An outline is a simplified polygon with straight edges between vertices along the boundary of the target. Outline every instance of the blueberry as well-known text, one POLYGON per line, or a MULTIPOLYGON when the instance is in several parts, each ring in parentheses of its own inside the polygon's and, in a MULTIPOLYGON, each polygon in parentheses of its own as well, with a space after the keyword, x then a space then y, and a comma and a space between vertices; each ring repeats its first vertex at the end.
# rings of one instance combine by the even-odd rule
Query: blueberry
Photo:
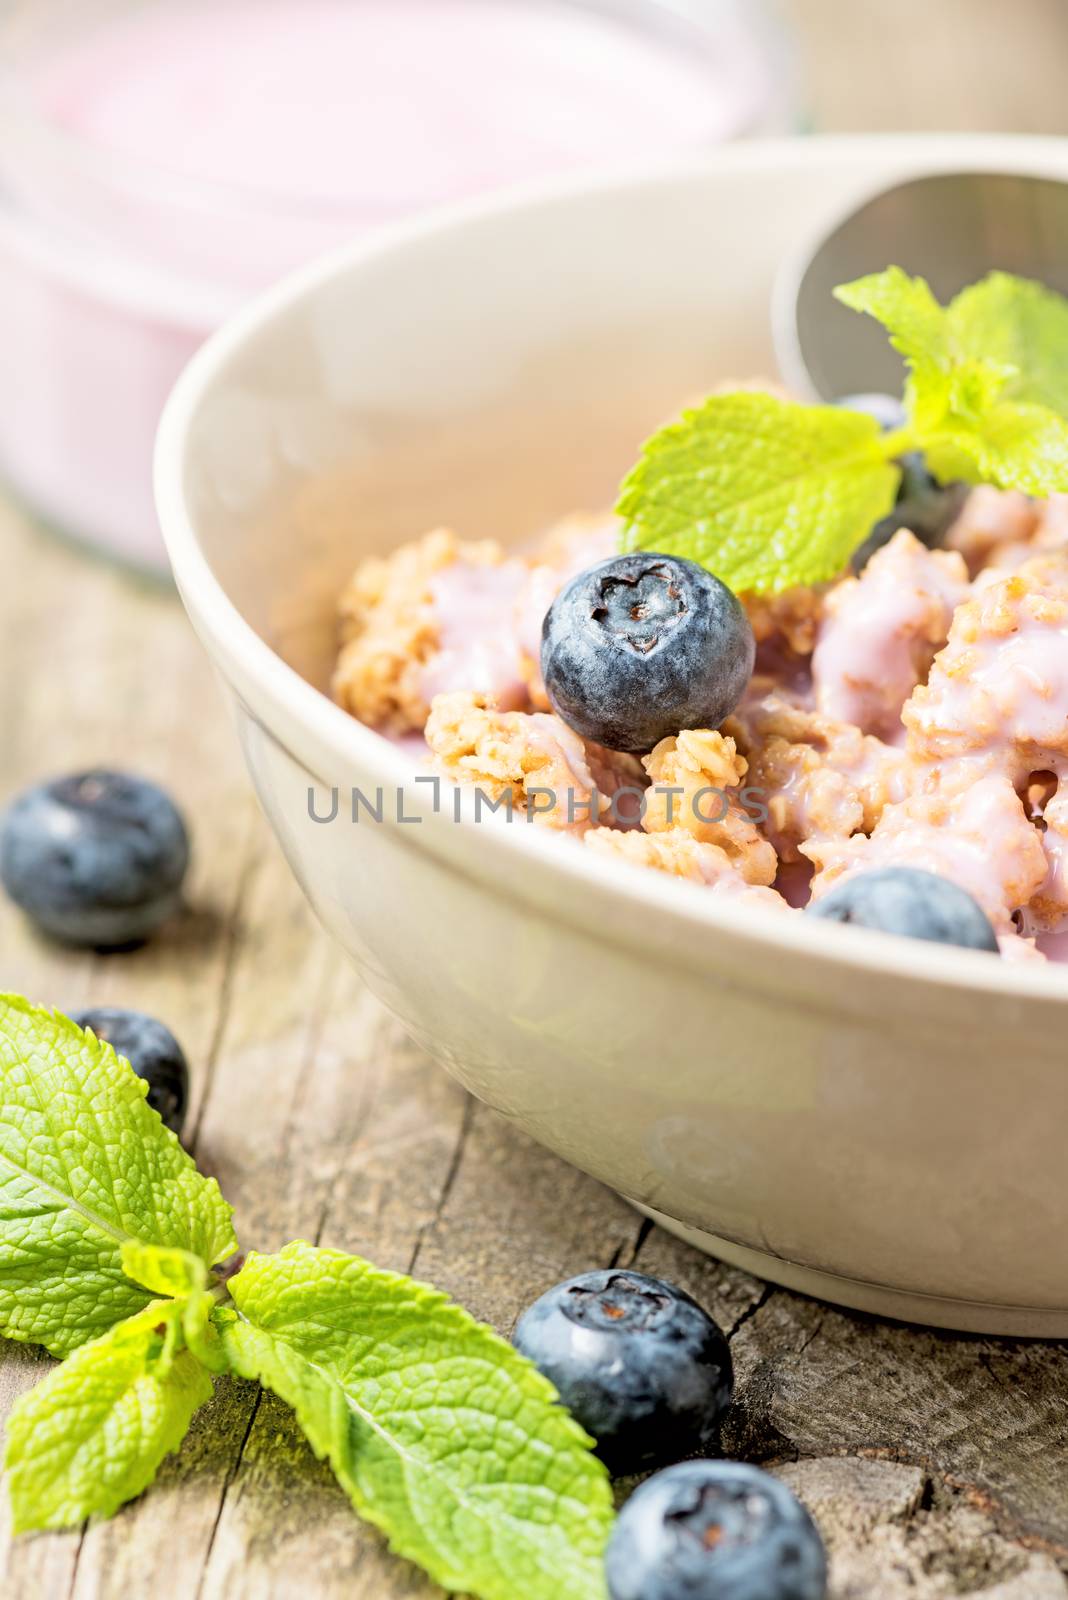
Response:
POLYGON ((609 559, 579 574, 558 594, 543 623, 541 665, 547 693, 556 713, 581 735, 613 749, 645 752, 664 737, 686 728, 716 727, 737 707, 752 674, 755 646, 749 621, 734 594, 707 570, 692 562, 658 554, 637 553, 609 559))
POLYGON ((515 1344, 553 1383, 566 1406, 597 1442, 599 1453, 613 1472, 623 1475, 708 1450, 717 1443, 719 1423, 731 1400, 733 1375, 729 1346, 717 1325, 689 1296, 671 1285, 635 1272, 609 1269, 580 1275, 549 1290, 525 1312, 516 1329, 515 1344))
POLYGON ((103 949, 131 945, 144 939, 178 908, 189 857, 188 835, 181 816, 167 794, 147 780, 118 772, 95 770, 51 781, 26 791, 11 804, 0 826, 0 880, 11 897, 45 933, 66 943, 103 949))
POLYGON ((892 432, 905 426, 907 417, 903 401, 891 395, 878 392, 867 392, 845 396, 834 402, 837 406, 871 416, 879 425, 883 432, 892 432))
POLYGON ((949 529, 960 513, 968 491, 966 485, 957 482, 941 486, 930 473, 919 453, 912 452, 901 458, 902 480, 894 510, 875 524, 865 541, 854 553, 851 562, 854 572, 860 572, 877 550, 883 547, 901 527, 908 528, 927 548, 937 548, 942 544, 949 529))
POLYGON ((189 1074, 186 1058, 178 1042, 168 1028, 152 1017, 138 1011, 107 1007, 70 1012, 71 1019, 78 1027, 91 1029, 97 1037, 110 1043, 116 1053, 126 1059, 136 1074, 148 1083, 147 1103, 157 1111, 165 1125, 177 1135, 181 1134, 188 1102, 189 1074))
POLYGON ((693 1461, 666 1469, 639 1487, 623 1507, 610 1538, 606 1556, 606 1573, 611 1600, 824 1600, 827 1570, 823 1543, 812 1519, 785 1485, 756 1467, 725 1461, 693 1461))
MULTIPOLYGON (((929 549, 941 545, 949 528, 960 513, 968 488, 962 483, 939 484, 928 468, 921 452, 909 452, 899 459, 902 477, 894 510, 878 522, 854 553, 851 564, 854 572, 861 572, 873 554, 887 543, 900 528, 907 527, 929 549)), ((836 404, 873 416, 885 433, 904 426, 907 420, 904 405, 892 396, 873 393, 847 396, 836 404)))
POLYGON ((991 923, 975 899, 955 883, 936 874, 908 867, 874 869, 848 878, 806 908, 808 914, 825 919, 930 941, 995 952, 999 949, 991 923))

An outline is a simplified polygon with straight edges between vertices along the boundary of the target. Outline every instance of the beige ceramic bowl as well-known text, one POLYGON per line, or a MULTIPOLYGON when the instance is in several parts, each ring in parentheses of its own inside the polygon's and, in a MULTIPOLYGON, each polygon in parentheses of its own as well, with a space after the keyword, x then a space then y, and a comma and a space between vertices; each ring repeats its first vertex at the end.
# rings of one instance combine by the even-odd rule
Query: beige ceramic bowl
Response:
POLYGON ((776 265, 803 235, 878 183, 910 173, 965 166, 1068 174, 1065 143, 937 137, 806 141, 730 148, 693 168, 531 195, 435 220, 333 258, 281 287, 217 337, 195 361, 171 402, 158 445, 158 502, 174 570, 190 614, 227 687, 252 779, 288 858, 321 918, 410 1033, 480 1098, 698 1246, 773 1280, 855 1307, 955 1328, 1068 1335, 1068 973, 717 902, 694 886, 598 861, 577 846, 501 818, 454 821, 449 791, 436 815, 429 785, 405 785, 406 823, 395 820, 395 789, 412 775, 404 756, 326 698, 334 593, 357 559, 441 523, 518 543, 570 508, 605 506, 642 437, 679 403, 726 377, 771 371, 769 300, 776 265), (385 791, 385 821, 347 821, 351 787, 385 791), (310 819, 309 787, 321 809, 338 786, 341 812, 332 824, 310 819))

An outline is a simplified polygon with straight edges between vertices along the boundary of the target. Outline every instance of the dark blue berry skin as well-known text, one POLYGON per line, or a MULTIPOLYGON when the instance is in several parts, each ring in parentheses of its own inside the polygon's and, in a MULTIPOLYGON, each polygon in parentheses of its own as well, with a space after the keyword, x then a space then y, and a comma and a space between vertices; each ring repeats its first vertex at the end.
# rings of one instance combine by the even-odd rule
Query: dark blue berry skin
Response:
POLYGON ((716 1323, 688 1296, 673 1286, 635 1272, 610 1269, 583 1274, 550 1289, 524 1313, 516 1329, 515 1345, 552 1381, 565 1405, 597 1443, 598 1452, 613 1473, 625 1475, 710 1450, 717 1445, 719 1425, 734 1391, 730 1348, 716 1323))
MULTIPOLYGON (((894 510, 874 525, 868 536, 854 553, 851 563, 854 572, 862 571, 869 559, 904 526, 929 548, 938 547, 961 510, 968 488, 959 482, 941 486, 929 471, 920 452, 910 452, 901 458, 902 478, 894 510)), ((849 396, 836 403, 841 406, 873 416, 885 433, 904 426, 906 421, 904 406, 892 396, 873 393, 849 396)))
POLYGON ((998 953, 996 935, 986 915, 971 894, 946 878, 914 868, 894 867, 868 871, 846 879, 806 908, 807 914, 836 922, 893 933, 908 937, 998 953))
POLYGON ((868 560, 902 528, 908 528, 927 548, 938 548, 943 542, 946 534, 960 512, 967 494, 967 486, 959 483, 940 486, 927 469, 920 454, 913 452, 901 458, 902 480, 894 510, 874 525, 866 540, 854 553, 851 564, 855 572, 862 571, 868 560))
POLYGON ((71 1012, 71 1020, 84 1029, 90 1029, 100 1039, 109 1042, 116 1053, 127 1060, 136 1074, 148 1083, 147 1102, 160 1116, 165 1125, 180 1137, 183 1128, 189 1093, 189 1071, 184 1053, 170 1030, 159 1021, 141 1012, 118 1008, 101 1007, 71 1012))
POLYGON ((735 709, 751 678, 755 649, 751 627, 739 601, 725 585, 697 563, 644 551, 610 559, 580 573, 558 595, 543 623, 541 665, 548 698, 559 716, 583 736, 618 751, 647 752, 662 738, 687 728, 716 727, 735 709))
POLYGON ((621 1510, 606 1550, 606 1573, 611 1600, 822 1600, 826 1593, 826 1558, 822 1541, 812 1519, 784 1484, 756 1467, 725 1461, 692 1461, 666 1469, 639 1487, 621 1510))
POLYGON ((68 944, 103 949, 132 945, 145 939, 179 907, 181 887, 189 861, 189 840, 182 817, 167 794, 147 780, 118 772, 96 770, 57 779, 26 791, 10 805, 0 827, 0 879, 12 900, 47 934, 68 944))

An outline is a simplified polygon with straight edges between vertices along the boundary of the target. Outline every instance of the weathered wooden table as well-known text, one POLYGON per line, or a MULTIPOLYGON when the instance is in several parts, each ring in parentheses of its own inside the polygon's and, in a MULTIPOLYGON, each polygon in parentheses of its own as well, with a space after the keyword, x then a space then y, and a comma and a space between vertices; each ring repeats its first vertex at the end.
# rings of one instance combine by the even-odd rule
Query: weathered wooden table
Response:
MULTIPOLYGON (((682 1282, 729 1328, 740 1385, 728 1448, 779 1469, 815 1509, 833 1550, 835 1598, 958 1596, 1027 1600, 1068 1595, 1068 1352, 1061 1347, 937 1335, 844 1314, 708 1262, 639 1221, 625 1205, 466 1098, 382 1013, 318 929, 254 805, 209 669, 173 595, 94 563, 0 505, 0 800, 32 778, 97 762, 139 768, 173 788, 195 828, 196 858, 188 913, 147 949, 119 957, 76 957, 37 940, 9 908, 0 906, 0 985, 53 1004, 130 1003, 168 1020, 185 1044, 195 1072, 195 1154, 236 1204, 242 1241, 268 1250, 295 1236, 328 1242, 435 1281, 507 1333, 523 1304, 559 1277, 600 1264, 632 1263, 682 1282)), ((179 1457, 168 1460, 153 1491, 107 1526, 12 1542, 0 1531, 0 1593, 8 1600, 288 1597, 393 1600, 436 1593, 417 1573, 388 1558, 303 1443, 282 1407, 242 1385, 222 1381, 179 1457)), ((817 125, 1068 129, 1068 9, 1061 0, 892 0, 794 0, 817 125)), ((0 1352, 0 1411, 39 1376, 46 1358, 13 1344, 0 1352)))

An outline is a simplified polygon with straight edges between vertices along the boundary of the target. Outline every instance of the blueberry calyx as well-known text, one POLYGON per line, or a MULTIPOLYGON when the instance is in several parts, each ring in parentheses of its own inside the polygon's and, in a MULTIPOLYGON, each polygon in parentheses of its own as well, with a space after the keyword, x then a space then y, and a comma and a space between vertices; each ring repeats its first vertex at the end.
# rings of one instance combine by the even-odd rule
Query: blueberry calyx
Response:
POLYGON ((563 1314, 578 1326, 641 1332, 651 1331, 661 1326, 670 1316, 673 1303, 673 1296, 654 1280, 627 1273, 614 1273, 601 1289, 583 1280, 577 1280, 568 1286, 562 1304, 563 1314))
POLYGON ((655 561, 632 572, 620 572, 607 575, 599 586, 600 600, 591 606, 591 618, 633 650, 643 655, 654 649, 687 612, 688 606, 675 576, 665 563, 655 561))

